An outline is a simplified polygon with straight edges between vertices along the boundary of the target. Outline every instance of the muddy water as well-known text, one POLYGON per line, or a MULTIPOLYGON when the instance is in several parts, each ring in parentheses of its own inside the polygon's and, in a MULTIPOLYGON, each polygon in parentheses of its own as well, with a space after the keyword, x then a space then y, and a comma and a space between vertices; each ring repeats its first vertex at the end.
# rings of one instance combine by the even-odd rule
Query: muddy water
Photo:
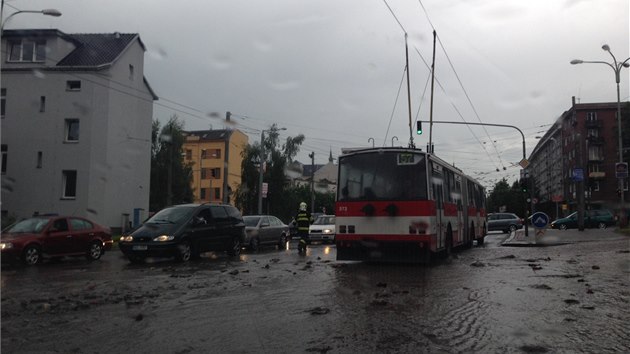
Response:
POLYGON ((335 246, 313 245, 306 256, 299 256, 295 250, 267 250, 233 259, 209 253, 199 261, 184 265, 162 260, 138 266, 129 264, 116 252, 107 253, 100 261, 89 263, 80 259, 45 264, 35 267, 2 267, 2 352, 91 353, 136 352, 140 353, 277 352, 353 353, 358 352, 472 352, 487 353, 630 352, 630 246, 628 239, 612 237, 605 241, 536 248, 500 248, 497 243, 504 237, 499 234, 487 237, 486 245, 459 253, 454 257, 429 266, 393 265, 335 262, 335 246))

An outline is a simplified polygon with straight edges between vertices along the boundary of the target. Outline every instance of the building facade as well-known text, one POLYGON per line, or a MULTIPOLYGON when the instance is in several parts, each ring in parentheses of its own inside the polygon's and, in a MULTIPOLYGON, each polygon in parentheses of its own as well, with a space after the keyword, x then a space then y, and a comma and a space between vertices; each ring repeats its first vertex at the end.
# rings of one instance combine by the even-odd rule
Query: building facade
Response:
MULTIPOLYGON (((603 103, 575 103, 574 97, 571 108, 563 113, 556 122, 539 141, 529 158, 530 164, 529 171, 535 182, 534 193, 538 200, 538 209, 545 209, 548 213, 556 209, 560 217, 578 209, 583 194, 585 209, 604 209, 617 210, 620 206, 620 193, 614 165, 619 161, 617 102, 603 103)), ((624 186, 624 200, 628 200, 628 181, 626 178, 624 186)), ((622 104, 622 117, 628 114, 628 102, 622 104)), ((623 161, 628 162, 626 153, 623 161)), ((549 215, 556 215, 555 211, 549 215)))
POLYGON ((234 205, 233 191, 237 189, 241 182, 242 153, 248 143, 248 136, 238 130, 204 130, 202 131, 190 131, 184 133, 186 137, 183 145, 184 155, 183 153, 184 162, 192 165, 193 178, 192 185, 195 202, 220 202, 234 205))
POLYGON ((143 75, 145 47, 138 34, 67 34, 55 29, 41 30, 5 30, 2 39, 2 121, 2 215, 19 218, 28 217, 34 214, 52 213, 85 216, 113 229, 125 227, 134 214, 147 211, 149 205, 151 138, 153 103, 157 98, 143 75))

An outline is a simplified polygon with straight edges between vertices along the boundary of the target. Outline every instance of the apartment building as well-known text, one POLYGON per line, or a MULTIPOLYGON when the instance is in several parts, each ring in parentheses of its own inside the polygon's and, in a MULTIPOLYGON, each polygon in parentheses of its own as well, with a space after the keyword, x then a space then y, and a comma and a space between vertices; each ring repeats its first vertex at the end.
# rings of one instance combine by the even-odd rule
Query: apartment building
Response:
POLYGON ((138 34, 127 33, 70 34, 54 29, 29 29, 25 30, 4 30, 2 40, 1 74, 2 108, 2 215, 21 218, 35 214, 52 213, 85 216, 111 228, 120 228, 135 214, 148 210, 150 181, 151 127, 154 100, 158 99, 144 76, 144 59, 145 47, 138 34))
MULTIPOLYGON (((585 209, 618 209, 620 205, 620 198, 615 170, 615 165, 619 160, 617 102, 597 103, 576 103, 573 97, 571 108, 563 113, 553 126, 543 135, 529 157, 530 163, 529 170, 535 181, 535 193, 538 203, 537 209, 542 209, 555 216, 554 208, 558 207, 562 216, 576 210, 579 202, 580 184, 583 179, 585 209)), ((628 114, 628 102, 623 102, 622 107, 622 117, 628 114)), ((629 198, 627 178, 624 185, 625 201, 629 198)), ((626 152, 624 162, 629 160, 626 152)))
POLYGON ((184 157, 184 162, 192 165, 193 178, 192 185, 195 202, 222 202, 234 205, 233 193, 241 183, 242 153, 248 143, 248 136, 239 130, 222 129, 218 130, 189 131, 183 133, 186 137, 183 145, 184 157))

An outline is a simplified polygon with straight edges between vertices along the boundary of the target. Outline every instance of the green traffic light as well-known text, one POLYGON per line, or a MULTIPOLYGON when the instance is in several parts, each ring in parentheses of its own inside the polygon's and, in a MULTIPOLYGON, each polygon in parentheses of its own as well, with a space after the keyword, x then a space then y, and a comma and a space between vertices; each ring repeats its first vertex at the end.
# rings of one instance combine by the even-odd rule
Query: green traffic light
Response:
POLYGON ((421 121, 417 121, 417 134, 420 135, 422 134, 422 128, 421 121))

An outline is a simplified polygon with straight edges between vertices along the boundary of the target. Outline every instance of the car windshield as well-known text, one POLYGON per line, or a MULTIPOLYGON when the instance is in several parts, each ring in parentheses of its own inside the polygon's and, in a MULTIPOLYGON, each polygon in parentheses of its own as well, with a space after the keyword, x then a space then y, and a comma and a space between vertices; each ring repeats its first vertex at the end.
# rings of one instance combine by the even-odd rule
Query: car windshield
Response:
POLYGON ((48 218, 31 218, 20 221, 9 228, 4 232, 17 233, 37 233, 41 232, 51 219, 48 218))
POLYGON ((260 219, 260 216, 244 216, 243 219, 245 223, 245 226, 252 227, 253 227, 257 226, 260 219))
POLYGON ((313 223, 313 225, 328 225, 335 224, 335 216, 319 216, 313 223))
POLYGON ((167 223, 176 224, 181 222, 189 218, 192 214, 196 208, 195 206, 178 206, 164 209, 157 213, 152 217, 146 221, 146 223, 161 224, 167 223))

